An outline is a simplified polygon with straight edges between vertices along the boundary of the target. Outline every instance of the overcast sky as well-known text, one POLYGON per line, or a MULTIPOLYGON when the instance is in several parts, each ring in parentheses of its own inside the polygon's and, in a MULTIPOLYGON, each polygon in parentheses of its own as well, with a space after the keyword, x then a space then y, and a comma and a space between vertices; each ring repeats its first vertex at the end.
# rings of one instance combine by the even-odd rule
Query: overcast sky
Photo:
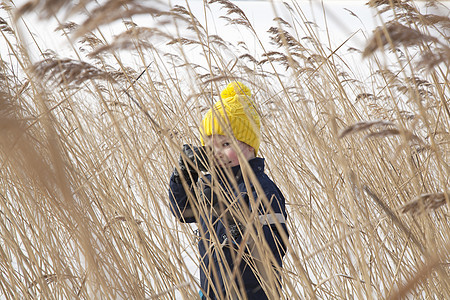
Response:
MULTIPOLYGON (((380 21, 375 10, 366 5, 367 1, 345 1, 327 0, 323 1, 311 0, 295 1, 302 10, 307 20, 317 24, 317 32, 320 36, 320 41, 333 50, 353 35, 343 48, 353 47, 359 49, 363 49, 367 38, 380 21)), ((291 16, 281 1, 253 1, 241 0, 239 1, 232 1, 244 11, 264 44, 269 44, 268 28, 276 24, 273 20, 276 14, 291 23, 291 16)), ((30 13, 24 16, 24 21, 31 29, 35 33, 34 38, 42 49, 53 49, 61 56, 75 56, 69 42, 59 32, 55 33, 54 29, 59 25, 55 19, 45 20, 38 20, 35 13, 30 13)), ((217 34, 227 41, 245 40, 247 44, 257 43, 252 35, 241 26, 225 26, 225 22, 218 17, 226 13, 218 3, 210 4, 206 12, 208 23, 208 27, 211 34, 217 34)), ((202 0, 189 0, 188 4, 194 15, 203 23, 205 22, 205 8, 202 0)), ((118 20, 110 27, 101 27, 102 33, 114 35, 124 31, 125 26, 118 20)), ((152 19, 147 16, 139 16, 132 19, 140 26, 152 26, 152 19)), ((31 54, 37 55, 32 60, 40 60, 39 53, 28 36, 31 54)), ((0 52, 3 57, 7 48, 4 39, 0 39, 0 52)), ((186 6, 186 1, 180 0, 171 0, 172 5, 178 4, 186 6)), ((84 17, 80 16, 69 19, 79 24, 84 17)), ((26 37, 26 31, 24 26, 19 26, 26 37)), ((448 9, 437 13, 448 15, 448 9)), ((60 22, 66 22, 61 13, 60 22)), ((4 12, 0 10, 0 16, 6 17, 4 12)), ((16 1, 18 6, 26 1, 16 1)), ((293 5, 293 1, 285 1, 293 5)), ((149 5, 155 2, 149 1, 149 5)))
MULTIPOLYGON (((308 20, 313 21, 319 26, 320 30, 325 31, 327 25, 337 43, 344 40, 354 32, 361 28, 365 27, 369 30, 374 27, 374 13, 364 3, 367 1, 334 1, 330 0, 321 2, 320 1, 298 1, 308 20), (353 12, 361 19, 359 20, 353 16, 348 10, 353 12), (324 24, 325 16, 329 24, 324 24), (363 19, 364 25, 359 21, 363 19)), ((265 31, 275 23, 272 21, 275 15, 273 8, 272 3, 268 1, 250 1, 243 0, 239 1, 232 1, 236 4, 244 11, 256 30, 258 34, 262 37, 266 36, 265 31)), ((56 20, 38 20, 34 13, 29 13, 24 18, 25 22, 30 26, 36 35, 35 37, 40 45, 44 48, 57 49, 69 48, 66 40, 53 32, 57 25, 56 20)), ((218 3, 210 5, 210 13, 209 22, 214 25, 215 29, 220 36, 227 38, 237 33, 229 26, 223 27, 224 22, 217 18, 225 12, 218 3)), ((204 20, 204 10, 203 1, 199 0, 190 0, 189 5, 194 14, 200 21, 204 20)), ((282 3, 275 1, 275 7, 279 16, 288 20, 290 19, 287 11, 282 3)), ((140 26, 149 26, 146 21, 147 17, 136 17, 135 20, 140 26)), ((355 42, 363 43, 364 39, 362 35, 357 34, 352 40, 355 42)), ((178 4, 186 6, 186 2, 181 0, 170 1, 173 5, 178 4)), ((2 48, 6 46, 1 39, 0 44, 2 48)), ((0 16, 6 17, 4 12, 0 12, 0 16)), ((15 3, 22 3, 25 1, 19 1, 15 3)), ((123 25, 122 27, 116 30, 123 30, 123 25)), ((79 17, 74 20, 81 20, 79 17)), ((240 33, 245 35, 245 31, 240 33)))

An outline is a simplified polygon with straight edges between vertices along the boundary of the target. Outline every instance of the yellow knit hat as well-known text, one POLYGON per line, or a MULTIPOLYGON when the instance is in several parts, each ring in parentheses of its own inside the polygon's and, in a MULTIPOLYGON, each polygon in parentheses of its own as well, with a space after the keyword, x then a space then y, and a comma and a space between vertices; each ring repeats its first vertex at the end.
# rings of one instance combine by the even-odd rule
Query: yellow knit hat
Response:
POLYGON ((201 144, 205 145, 203 137, 215 134, 226 135, 232 133, 236 139, 249 145, 254 148, 256 156, 260 143, 260 119, 250 98, 252 93, 249 88, 240 82, 235 81, 229 84, 221 93, 222 101, 216 102, 212 108, 206 114, 203 119, 200 130, 201 132, 201 144), (226 126, 230 126, 227 131, 226 126))

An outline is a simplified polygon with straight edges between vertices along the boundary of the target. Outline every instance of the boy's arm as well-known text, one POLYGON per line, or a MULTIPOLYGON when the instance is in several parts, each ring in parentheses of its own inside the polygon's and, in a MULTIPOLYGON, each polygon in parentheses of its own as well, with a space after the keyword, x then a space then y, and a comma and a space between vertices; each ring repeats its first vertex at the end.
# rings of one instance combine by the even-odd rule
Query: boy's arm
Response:
POLYGON ((195 209, 195 205, 190 202, 193 197, 190 196, 195 196, 194 187, 199 177, 198 172, 201 171, 207 171, 207 164, 206 147, 197 147, 188 144, 184 144, 179 158, 178 165, 174 170, 170 178, 169 189, 170 208, 173 214, 182 222, 191 223, 196 221, 193 209, 195 209), (183 182, 189 187, 189 191, 187 193, 183 186, 183 182))
MULTIPOLYGON (((286 223, 285 199, 279 190, 275 186, 275 192, 266 192, 265 196, 267 197, 268 203, 265 204, 261 203, 258 217, 264 237, 259 236, 255 236, 256 240, 250 236, 247 242, 248 248, 256 269, 256 273, 264 284, 266 293, 270 299, 276 299, 280 297, 279 293, 280 289, 280 280, 278 271, 282 266, 282 260, 287 250, 288 234, 286 223)), ((258 196, 254 193, 255 200, 258 196)))
MULTIPOLYGON (((175 175, 173 173, 170 178, 169 189, 169 193, 170 207, 172 214, 176 217, 182 222, 191 223, 196 221, 193 209, 189 200, 186 192, 181 182, 175 179, 175 175)), ((192 185, 189 193, 194 193, 192 185)))
POLYGON ((282 266, 282 259, 286 253, 289 234, 287 228, 286 223, 287 215, 285 207, 285 198, 279 189, 274 184, 275 191, 265 193, 265 195, 268 201, 267 205, 261 204, 263 208, 259 210, 259 220, 262 225, 265 239, 275 258, 279 265, 282 266))
POLYGON ((265 241, 268 247, 271 251, 278 266, 282 268, 282 260, 287 250, 287 243, 288 233, 286 225, 285 217, 283 213, 270 213, 263 215, 259 215, 259 220, 262 225, 262 229, 264 236, 265 241))

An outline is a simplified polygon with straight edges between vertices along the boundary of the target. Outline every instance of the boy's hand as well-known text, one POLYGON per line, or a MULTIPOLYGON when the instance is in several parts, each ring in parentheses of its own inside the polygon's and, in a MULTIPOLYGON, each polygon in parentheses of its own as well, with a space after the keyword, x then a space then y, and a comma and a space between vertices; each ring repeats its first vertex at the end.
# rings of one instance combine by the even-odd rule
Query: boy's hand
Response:
POLYGON ((180 156, 178 163, 180 168, 175 168, 173 173, 175 182, 180 183, 182 182, 182 176, 189 186, 194 182, 198 181, 198 171, 207 171, 208 165, 207 151, 206 147, 198 147, 188 144, 184 144, 180 156))

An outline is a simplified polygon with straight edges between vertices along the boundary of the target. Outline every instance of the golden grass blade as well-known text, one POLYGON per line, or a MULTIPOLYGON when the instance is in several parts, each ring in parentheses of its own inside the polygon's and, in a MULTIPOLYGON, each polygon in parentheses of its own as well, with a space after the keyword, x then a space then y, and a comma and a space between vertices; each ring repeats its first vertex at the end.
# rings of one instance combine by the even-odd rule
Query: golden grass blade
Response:
POLYGON ((428 194, 423 194, 416 197, 404 205, 401 211, 403 213, 410 213, 414 215, 428 211, 435 210, 448 203, 448 194, 442 193, 430 193, 428 194))
POLYGON ((394 126, 393 122, 388 121, 378 120, 376 121, 364 121, 356 123, 343 129, 339 134, 339 138, 343 138, 347 135, 362 131, 370 128, 374 126, 394 126))

